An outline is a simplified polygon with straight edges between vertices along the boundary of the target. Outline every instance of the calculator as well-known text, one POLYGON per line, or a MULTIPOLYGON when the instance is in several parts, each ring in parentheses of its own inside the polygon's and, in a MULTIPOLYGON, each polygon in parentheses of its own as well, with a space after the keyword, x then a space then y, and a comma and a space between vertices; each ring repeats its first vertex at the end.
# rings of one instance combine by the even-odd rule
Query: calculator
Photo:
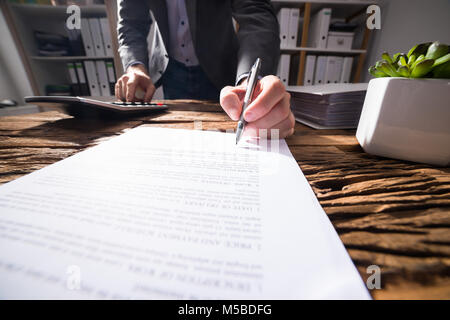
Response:
POLYGON ((111 117, 129 115, 140 115, 164 111, 168 109, 168 105, 157 102, 146 103, 148 102, 138 102, 106 101, 74 96, 29 96, 24 98, 25 102, 28 103, 44 107, 56 108, 70 115, 77 117, 111 117))

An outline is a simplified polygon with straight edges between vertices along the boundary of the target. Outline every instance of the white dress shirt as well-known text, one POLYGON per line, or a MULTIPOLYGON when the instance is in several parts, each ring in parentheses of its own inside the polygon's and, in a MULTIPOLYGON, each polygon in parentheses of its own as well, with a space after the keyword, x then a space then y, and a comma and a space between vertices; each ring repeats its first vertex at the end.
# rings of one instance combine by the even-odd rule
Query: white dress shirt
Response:
POLYGON ((198 59, 196 55, 191 35, 185 3, 185 0, 166 0, 168 16, 170 44, 169 45, 169 51, 172 58, 188 66, 195 66, 199 65, 198 59))

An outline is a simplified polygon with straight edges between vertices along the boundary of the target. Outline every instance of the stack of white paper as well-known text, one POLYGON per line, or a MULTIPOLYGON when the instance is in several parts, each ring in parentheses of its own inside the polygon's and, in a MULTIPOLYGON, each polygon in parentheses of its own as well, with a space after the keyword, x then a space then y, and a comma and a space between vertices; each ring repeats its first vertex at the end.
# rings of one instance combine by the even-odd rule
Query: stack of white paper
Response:
POLYGON ((367 83, 353 84, 339 84, 331 83, 322 85, 308 86, 301 87, 297 86, 291 86, 286 89, 291 95, 291 108, 297 120, 302 123, 317 129, 350 128, 356 128, 358 124, 364 101, 367 88, 367 83))
POLYGON ((0 187, 0 298, 47 298, 68 299, 75 298, 234 299, 369 298, 368 292, 340 240, 289 150, 284 140, 246 142, 236 147, 234 133, 225 133, 140 127, 95 147, 0 187))

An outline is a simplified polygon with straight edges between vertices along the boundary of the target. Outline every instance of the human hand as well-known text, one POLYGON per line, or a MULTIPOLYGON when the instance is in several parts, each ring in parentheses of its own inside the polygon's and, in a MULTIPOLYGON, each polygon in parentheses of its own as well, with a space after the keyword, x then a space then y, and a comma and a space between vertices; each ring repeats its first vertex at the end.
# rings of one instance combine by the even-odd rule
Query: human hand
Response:
MULTIPOLYGON (((290 95, 286 90, 284 85, 278 77, 270 75, 263 78, 258 82, 255 88, 252 101, 246 109, 244 113, 244 118, 248 124, 245 126, 244 135, 259 137, 259 129, 267 129, 267 134, 269 138, 271 129, 279 129, 279 138, 284 138, 294 133, 295 118, 290 109, 290 95)), ((241 113, 243 101, 246 89, 246 80, 243 83, 235 87, 228 86, 223 88, 220 95, 220 104, 232 120, 238 121, 241 113)))
POLYGON ((154 94, 156 89, 144 65, 140 64, 137 64, 132 66, 128 67, 127 72, 119 78, 115 86, 115 94, 117 98, 122 101, 132 102, 139 101, 150 102, 154 94))

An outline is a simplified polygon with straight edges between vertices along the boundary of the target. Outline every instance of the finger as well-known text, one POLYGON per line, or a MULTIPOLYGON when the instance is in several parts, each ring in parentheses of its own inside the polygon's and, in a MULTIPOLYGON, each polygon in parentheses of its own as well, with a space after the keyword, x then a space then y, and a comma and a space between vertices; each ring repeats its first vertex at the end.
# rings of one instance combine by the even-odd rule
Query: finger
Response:
POLYGON ((285 93, 281 101, 280 101, 264 116, 256 121, 252 122, 257 128, 271 128, 281 121, 288 117, 289 113, 291 112, 290 107, 290 94, 286 92, 285 93))
POLYGON ((118 90, 119 98, 121 101, 125 101, 126 100, 125 98, 125 94, 124 83, 123 79, 119 79, 118 83, 119 87, 118 90))
POLYGON ((260 80, 260 89, 253 101, 246 110, 244 116, 246 121, 251 122, 255 121, 261 118, 267 114, 284 96, 285 88, 283 84, 280 79, 275 76, 267 76, 260 80))
POLYGON ((126 85, 127 94, 126 92, 126 100, 129 102, 134 102, 136 99, 135 95, 138 82, 137 81, 136 77, 130 77, 126 85))
POLYGON ((122 90, 121 85, 121 81, 120 79, 116 82, 115 89, 115 95, 118 100, 122 100, 121 93, 122 90))
POLYGON ((144 102, 149 102, 151 101, 154 94, 156 90, 155 86, 153 84, 149 84, 151 85, 148 85, 146 90, 144 98, 144 102))
POLYGON ((241 86, 237 87, 226 86, 221 90, 220 97, 220 103, 222 107, 231 119, 235 121, 239 119, 241 113, 242 107, 242 101, 244 97, 245 93, 245 88, 241 86))
POLYGON ((126 85, 129 79, 130 78, 126 75, 124 75, 121 79, 121 84, 120 82, 121 90, 121 99, 122 101, 126 101, 127 88, 126 85))
POLYGON ((278 130, 278 137, 281 139, 293 134, 294 133, 295 119, 294 115, 290 111, 288 116, 273 126, 269 128, 263 128, 255 126, 255 122, 249 123, 246 126, 243 134, 246 136, 259 137, 267 138, 271 137, 272 130, 278 130))
POLYGON ((270 136, 272 132, 273 129, 278 130, 279 130, 279 138, 282 139, 293 134, 294 132, 295 122, 295 118, 292 112, 290 112, 288 116, 280 122, 268 130, 268 136, 270 136))

